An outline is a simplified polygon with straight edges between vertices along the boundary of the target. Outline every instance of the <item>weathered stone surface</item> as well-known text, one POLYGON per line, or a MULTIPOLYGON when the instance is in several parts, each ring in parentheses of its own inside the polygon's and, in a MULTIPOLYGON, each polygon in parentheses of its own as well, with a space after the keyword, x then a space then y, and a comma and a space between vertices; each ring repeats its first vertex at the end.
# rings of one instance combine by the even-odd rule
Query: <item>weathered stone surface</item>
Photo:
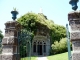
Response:
POLYGON ((70 38, 72 40, 80 40, 80 32, 78 31, 74 31, 76 32, 71 32, 70 35, 71 35, 70 38))
POLYGON ((2 55, 0 53, 0 60, 2 60, 2 55))
POLYGON ((5 35, 6 37, 11 36, 15 36, 16 37, 17 36, 17 32, 16 29, 10 30, 6 29, 5 31, 5 35))
POLYGON ((80 11, 72 11, 74 12, 70 12, 68 15, 68 20, 71 27, 71 31, 72 30, 70 34, 70 38, 72 42, 73 53, 72 56, 72 60, 80 60, 80 11))
POLYGON ((9 29, 14 30, 12 29, 20 30, 21 28, 20 22, 19 24, 17 21, 9 21, 5 23, 6 29, 7 29, 11 30, 9 29))
POLYGON ((2 55, 2 60, 16 60, 16 57, 18 56, 14 55, 2 55))
POLYGON ((47 36, 35 35, 37 36, 34 36, 33 40, 47 40, 48 39, 47 36))
POLYGON ((8 45, 4 45, 6 46, 3 46, 2 53, 8 53, 6 52, 10 53, 11 52, 12 54, 13 50, 13 46, 8 45))
POLYGON ((5 31, 5 35, 2 41, 3 48, 2 49, 2 55, 1 53, 2 60, 20 60, 20 57, 18 53, 17 55, 17 46, 18 42, 17 33, 21 28, 21 25, 16 21, 7 21, 9 22, 5 23, 6 26, 5 31))
POLYGON ((2 51, 2 53, 17 53, 16 49, 17 50, 16 48, 18 47, 11 45, 4 45, 2 51))
POLYGON ((69 21, 70 27, 71 25, 71 30, 73 31, 80 30, 80 20, 77 20, 73 21, 69 21))
POLYGON ((80 11, 73 11, 72 13, 71 11, 68 15, 68 20, 71 27, 71 30, 80 30, 80 11))
POLYGON ((76 41, 72 41, 72 46, 74 51, 77 51, 78 50, 79 52, 80 48, 80 41, 78 40, 76 41))
POLYGON ((73 11, 69 13, 68 14, 68 19, 69 21, 74 20, 80 20, 80 11, 73 11))
POLYGON ((18 39, 17 38, 13 36, 14 37, 4 37, 2 41, 2 44, 10 44, 17 45, 18 39))
POLYGON ((5 34, 6 38, 8 36, 17 36, 17 32, 21 29, 21 25, 16 21, 9 21, 5 23, 6 27, 5 30, 5 34))
POLYGON ((72 60, 80 60, 80 51, 76 51, 78 52, 73 52, 72 56, 72 60))

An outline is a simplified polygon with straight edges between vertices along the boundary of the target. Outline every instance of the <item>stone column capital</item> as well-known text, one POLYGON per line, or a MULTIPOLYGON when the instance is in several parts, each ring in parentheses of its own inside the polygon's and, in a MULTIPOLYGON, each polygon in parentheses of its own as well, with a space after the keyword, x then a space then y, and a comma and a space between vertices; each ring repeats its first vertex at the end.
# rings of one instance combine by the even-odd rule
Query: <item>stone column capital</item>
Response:
POLYGON ((68 19, 71 29, 70 35, 70 39, 72 43, 73 52, 72 55, 72 60, 80 60, 80 11, 73 11, 69 13, 68 14, 68 19))
POLYGON ((68 13, 68 21, 75 20, 80 20, 80 10, 78 11, 72 11, 68 13))
POLYGON ((18 30, 22 28, 21 24, 19 22, 15 21, 7 21, 5 24, 7 30, 7 28, 10 29, 14 29, 18 30))

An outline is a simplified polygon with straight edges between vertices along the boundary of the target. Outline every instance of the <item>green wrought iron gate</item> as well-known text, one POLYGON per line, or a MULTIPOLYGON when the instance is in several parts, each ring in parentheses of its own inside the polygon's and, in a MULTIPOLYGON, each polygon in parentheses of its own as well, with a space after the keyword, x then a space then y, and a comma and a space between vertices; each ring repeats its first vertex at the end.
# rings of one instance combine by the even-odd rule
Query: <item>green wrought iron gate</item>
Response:
POLYGON ((31 33, 28 31, 24 29, 18 32, 18 51, 20 54, 20 59, 23 60, 31 60, 31 33))
POLYGON ((0 37, 0 55, 2 52, 2 39, 0 37))

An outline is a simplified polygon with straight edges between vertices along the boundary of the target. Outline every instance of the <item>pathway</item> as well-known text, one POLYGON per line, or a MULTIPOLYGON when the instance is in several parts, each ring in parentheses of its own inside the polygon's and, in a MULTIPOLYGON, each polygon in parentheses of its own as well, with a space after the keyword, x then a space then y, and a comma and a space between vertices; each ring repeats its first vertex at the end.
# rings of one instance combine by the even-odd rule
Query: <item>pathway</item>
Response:
POLYGON ((39 57, 35 60, 48 60, 47 57, 39 57))

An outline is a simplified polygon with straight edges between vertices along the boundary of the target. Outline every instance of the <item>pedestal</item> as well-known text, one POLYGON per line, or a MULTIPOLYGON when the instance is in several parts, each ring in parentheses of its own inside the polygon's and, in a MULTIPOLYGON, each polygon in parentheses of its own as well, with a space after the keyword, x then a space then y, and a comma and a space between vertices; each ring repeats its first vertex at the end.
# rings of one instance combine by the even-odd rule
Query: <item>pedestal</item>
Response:
POLYGON ((74 12, 70 12, 68 15, 68 19, 71 29, 70 38, 72 42, 73 53, 72 54, 72 60, 80 60, 80 12, 76 11, 72 11, 74 12))
POLYGON ((2 60, 20 60, 18 49, 18 32, 21 28, 21 25, 16 21, 9 21, 5 23, 5 35, 3 39, 2 40, 2 46, 3 44, 2 52, 1 56, 2 60))

